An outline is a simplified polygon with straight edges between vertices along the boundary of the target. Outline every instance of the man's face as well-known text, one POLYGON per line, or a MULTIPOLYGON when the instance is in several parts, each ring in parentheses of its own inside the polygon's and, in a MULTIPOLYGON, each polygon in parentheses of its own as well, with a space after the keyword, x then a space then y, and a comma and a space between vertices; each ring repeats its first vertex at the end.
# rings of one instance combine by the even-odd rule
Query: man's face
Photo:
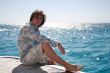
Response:
POLYGON ((32 21, 33 24, 38 26, 39 25, 40 25, 43 19, 43 16, 42 15, 38 15, 38 16, 33 18, 32 21))

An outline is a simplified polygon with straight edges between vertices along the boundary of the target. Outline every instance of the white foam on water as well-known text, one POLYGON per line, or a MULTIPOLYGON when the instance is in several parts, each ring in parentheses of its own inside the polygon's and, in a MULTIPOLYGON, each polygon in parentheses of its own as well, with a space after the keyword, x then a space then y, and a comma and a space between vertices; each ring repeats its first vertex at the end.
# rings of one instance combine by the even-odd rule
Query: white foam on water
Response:
POLYGON ((8 29, 3 28, 5 29, 0 29, 0 31, 6 31, 8 29))
POLYGON ((96 58, 96 60, 101 60, 98 58, 96 58))
POLYGON ((71 50, 65 49, 65 50, 68 54, 70 51, 71 50))

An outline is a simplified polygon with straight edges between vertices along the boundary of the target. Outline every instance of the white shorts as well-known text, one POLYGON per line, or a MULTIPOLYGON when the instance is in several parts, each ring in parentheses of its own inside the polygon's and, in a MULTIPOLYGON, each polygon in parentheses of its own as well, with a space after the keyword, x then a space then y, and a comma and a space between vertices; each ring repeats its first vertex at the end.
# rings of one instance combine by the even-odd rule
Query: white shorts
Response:
POLYGON ((23 59, 22 63, 26 65, 32 65, 38 63, 48 63, 48 58, 47 57, 43 52, 41 46, 41 42, 40 44, 30 49, 28 53, 23 59))

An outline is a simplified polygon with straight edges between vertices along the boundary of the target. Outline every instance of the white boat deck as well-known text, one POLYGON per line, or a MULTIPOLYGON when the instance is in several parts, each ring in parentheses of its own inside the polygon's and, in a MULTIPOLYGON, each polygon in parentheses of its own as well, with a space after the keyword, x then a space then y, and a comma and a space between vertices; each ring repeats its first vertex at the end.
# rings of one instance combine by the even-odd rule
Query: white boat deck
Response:
MULTIPOLYGON (((64 67, 59 66, 55 65, 42 65, 38 64, 33 66, 26 66, 20 63, 19 58, 20 57, 10 56, 0 56, 0 73, 73 73, 71 72, 65 72, 65 71, 64 67)), ((73 72, 76 73, 85 73, 83 72, 77 71, 79 72, 73 72)))

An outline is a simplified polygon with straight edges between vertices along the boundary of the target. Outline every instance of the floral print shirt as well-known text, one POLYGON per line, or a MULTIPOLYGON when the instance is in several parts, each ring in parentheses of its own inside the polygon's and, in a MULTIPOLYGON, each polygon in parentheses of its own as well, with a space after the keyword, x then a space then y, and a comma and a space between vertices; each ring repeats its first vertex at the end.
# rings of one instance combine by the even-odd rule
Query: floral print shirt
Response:
POLYGON ((59 44, 55 41, 51 39, 46 37, 46 36, 40 34, 40 32, 38 28, 38 26, 35 26, 31 23, 33 22, 29 22, 28 24, 27 22, 25 26, 21 28, 18 38, 18 42, 17 40, 18 44, 18 47, 20 55, 20 60, 22 63, 22 59, 28 54, 29 50, 33 48, 35 46, 40 44, 38 43, 40 43, 45 40, 48 40, 51 46, 53 47, 57 47, 58 45, 59 44))

